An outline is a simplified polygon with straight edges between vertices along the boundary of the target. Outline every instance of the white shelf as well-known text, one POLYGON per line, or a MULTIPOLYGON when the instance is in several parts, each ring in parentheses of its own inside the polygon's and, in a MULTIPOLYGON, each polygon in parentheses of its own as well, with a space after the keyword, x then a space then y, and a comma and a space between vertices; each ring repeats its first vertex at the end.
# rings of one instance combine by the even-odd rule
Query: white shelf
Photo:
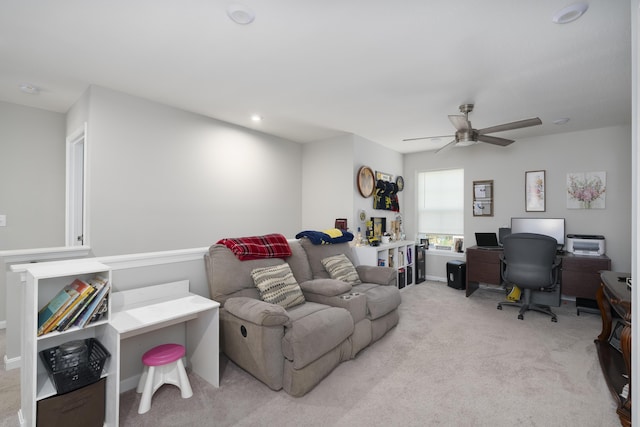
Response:
POLYGON ((400 289, 415 284, 415 241, 397 241, 377 246, 354 246, 353 249, 358 259, 359 264, 366 265, 391 267, 397 271, 397 285, 400 289))
MULTIPOLYGON (((79 260, 75 263, 50 263, 34 264, 26 269, 26 280, 24 304, 21 379, 21 407, 19 415, 22 426, 35 426, 38 401, 57 394, 56 388, 50 378, 44 365, 39 356, 40 351, 60 345, 67 341, 90 338, 97 338, 111 355, 111 359, 118 359, 117 349, 110 343, 114 342, 108 338, 108 327, 111 311, 111 302, 108 303, 109 308, 104 318, 83 328, 75 327, 63 332, 54 331, 37 337, 38 310, 45 305, 63 288, 78 278, 88 280, 96 276, 105 277, 111 284, 111 271, 108 266, 93 260, 79 260)), ((105 419, 105 426, 116 426, 117 418, 113 416, 113 409, 117 407, 117 403, 112 396, 117 389, 117 375, 111 376, 111 371, 118 361, 106 360, 103 376, 110 376, 107 380, 107 397, 105 419)))

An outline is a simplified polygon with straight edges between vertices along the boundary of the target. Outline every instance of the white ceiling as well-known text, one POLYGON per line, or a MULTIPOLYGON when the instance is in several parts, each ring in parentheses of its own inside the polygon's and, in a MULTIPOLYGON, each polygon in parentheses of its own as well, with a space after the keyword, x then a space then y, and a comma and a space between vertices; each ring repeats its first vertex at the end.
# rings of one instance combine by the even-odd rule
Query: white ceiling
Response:
MULTIPOLYGON (((458 105, 470 102, 477 105, 469 117, 476 129, 539 115, 544 125, 492 135, 511 139, 631 123, 631 60, 630 1, 591 0, 586 15, 571 24, 553 24, 552 13, 573 2, 552 0, 386 0, 242 0, 257 15, 251 25, 237 25, 226 16, 227 0, 1 0, 0 5, 0 100, 65 113, 90 85, 103 86, 300 142, 310 142, 350 132, 401 152, 437 149, 452 139, 401 142, 404 138, 453 134, 447 114, 459 114, 458 105), (38 95, 23 94, 18 86, 25 81, 42 89, 38 95), (260 124, 251 123, 250 115, 256 113, 265 117, 260 124), (554 119, 571 117, 565 126, 553 125, 554 119)), ((488 149, 505 149, 487 145, 488 149)))

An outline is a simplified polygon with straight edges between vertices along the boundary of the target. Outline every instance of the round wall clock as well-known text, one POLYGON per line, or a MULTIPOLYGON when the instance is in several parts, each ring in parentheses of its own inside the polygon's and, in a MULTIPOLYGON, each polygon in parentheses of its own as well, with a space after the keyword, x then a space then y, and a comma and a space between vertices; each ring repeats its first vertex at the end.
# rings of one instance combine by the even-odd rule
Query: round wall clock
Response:
POLYGON ((357 176, 357 183, 358 189, 361 195, 366 198, 370 197, 373 193, 375 186, 375 177, 372 169, 366 166, 362 166, 359 170, 357 176))
POLYGON ((398 176, 396 179, 396 184, 398 188, 398 191, 402 191, 404 187, 404 180, 402 176, 398 176))

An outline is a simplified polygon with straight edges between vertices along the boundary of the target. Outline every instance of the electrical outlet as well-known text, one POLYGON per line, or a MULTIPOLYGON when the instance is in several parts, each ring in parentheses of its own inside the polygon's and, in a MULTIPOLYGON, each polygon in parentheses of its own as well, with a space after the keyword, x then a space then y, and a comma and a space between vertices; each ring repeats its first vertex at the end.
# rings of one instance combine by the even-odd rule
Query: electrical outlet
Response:
POLYGON ((6 215, 0 215, 0 227, 2 227, 6 226, 6 215))

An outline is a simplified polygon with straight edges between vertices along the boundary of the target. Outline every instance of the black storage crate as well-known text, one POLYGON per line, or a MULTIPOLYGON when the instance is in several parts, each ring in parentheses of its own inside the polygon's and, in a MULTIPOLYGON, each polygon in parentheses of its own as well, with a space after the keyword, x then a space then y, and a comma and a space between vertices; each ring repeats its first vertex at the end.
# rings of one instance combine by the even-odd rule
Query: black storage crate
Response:
POLYGON ((66 393, 87 385, 94 383, 100 379, 106 360, 110 357, 110 353, 105 349, 99 341, 94 338, 69 342, 57 347, 50 348, 40 352, 40 356, 48 372, 49 376, 55 385, 58 394, 66 393))

